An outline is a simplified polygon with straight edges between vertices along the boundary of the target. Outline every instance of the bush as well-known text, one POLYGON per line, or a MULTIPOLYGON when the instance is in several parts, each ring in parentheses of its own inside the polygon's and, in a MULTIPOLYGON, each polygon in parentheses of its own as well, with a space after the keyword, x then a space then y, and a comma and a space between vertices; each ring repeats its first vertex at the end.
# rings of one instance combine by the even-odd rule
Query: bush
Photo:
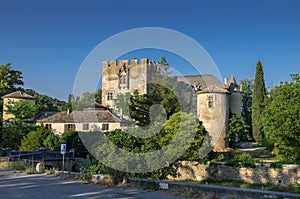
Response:
POLYGON ((300 193, 300 183, 296 183, 295 186, 295 191, 296 193, 300 193))
POLYGON ((28 175, 33 174, 37 174, 38 173, 35 168, 29 167, 31 168, 27 168, 25 171, 26 174, 28 175))
POLYGON ((278 162, 274 162, 270 164, 270 168, 275 168, 273 169, 277 168, 282 169, 283 167, 282 168, 282 163, 278 162))
POLYGON ((250 155, 246 153, 237 153, 239 154, 235 154, 231 161, 228 162, 227 165, 230 166, 242 167, 253 168, 255 167, 255 162, 252 158, 251 155, 250 155))
POLYGON ((0 168, 4 169, 13 170, 19 170, 24 171, 26 169, 26 165, 25 162, 21 161, 4 161, 0 163, 0 168))

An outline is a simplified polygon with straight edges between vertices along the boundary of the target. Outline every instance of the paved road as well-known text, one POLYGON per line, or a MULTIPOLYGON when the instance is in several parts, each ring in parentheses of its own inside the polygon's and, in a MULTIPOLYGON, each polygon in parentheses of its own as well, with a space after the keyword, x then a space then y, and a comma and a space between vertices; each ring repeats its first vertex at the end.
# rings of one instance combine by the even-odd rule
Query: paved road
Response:
POLYGON ((125 188, 109 187, 98 185, 88 184, 83 181, 76 181, 68 179, 63 179, 49 175, 42 174, 34 175, 27 175, 20 172, 16 172, 0 170, 0 199, 59 199, 66 198, 83 199, 81 198, 90 199, 102 198, 105 199, 171 199, 180 199, 180 197, 173 196, 166 193, 158 192, 149 192, 139 189, 125 188))

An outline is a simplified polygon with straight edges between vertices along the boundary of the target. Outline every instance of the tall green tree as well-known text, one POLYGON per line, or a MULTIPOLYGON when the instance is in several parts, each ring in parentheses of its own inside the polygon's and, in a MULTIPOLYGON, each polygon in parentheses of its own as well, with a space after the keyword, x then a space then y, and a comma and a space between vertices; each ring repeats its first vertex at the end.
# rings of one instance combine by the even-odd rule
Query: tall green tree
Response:
POLYGON ((103 90, 99 89, 94 93, 95 101, 96 102, 100 104, 102 104, 102 91, 103 90))
POLYGON ((122 93, 117 95, 115 100, 114 101, 116 108, 115 112, 116 111, 119 114, 123 116, 127 116, 126 117, 130 116, 129 109, 129 105, 131 96, 129 92, 123 94, 122 93))
POLYGON ((249 131, 249 126, 246 122, 245 118, 243 116, 234 114, 230 117, 229 122, 229 128, 228 133, 227 133, 225 138, 229 143, 230 147, 232 147, 234 142, 235 142, 236 138, 246 141, 250 138, 249 131))
POLYGON ((22 80, 22 73, 23 72, 12 69, 11 64, 9 63, 7 63, 3 65, 0 65, 0 110, 0 145, 1 143, 3 144, 2 136, 3 132, 3 125, 2 116, 3 108, 2 104, 3 104, 2 96, 19 89, 19 87, 23 85, 24 83, 22 80))
POLYGON ((171 68, 167 61, 165 57, 162 57, 161 61, 156 65, 157 69, 156 73, 155 74, 152 78, 152 84, 150 84, 150 88, 149 97, 154 103, 152 104, 159 104, 163 106, 166 111, 167 115, 167 119, 175 113, 179 112, 181 107, 179 106, 183 105, 184 98, 179 98, 183 95, 179 95, 180 90, 178 89, 180 88, 177 84, 176 78, 171 76, 172 71, 169 69, 171 68))
POLYGON ((250 79, 243 79, 242 81, 241 79, 240 85, 242 85, 242 116, 246 119, 246 123, 250 126, 252 126, 252 99, 254 84, 254 80, 250 79))
POLYGON ((252 122, 253 136, 256 142, 262 142, 264 136, 263 131, 262 119, 261 115, 263 111, 265 106, 266 94, 266 90, 265 86, 263 69, 261 61, 258 61, 256 67, 256 72, 254 81, 254 85, 252 101, 252 122))
POLYGON ((296 162, 300 162, 300 100, 300 82, 299 75, 292 76, 293 81, 289 83, 285 83, 278 86, 271 90, 270 95, 271 102, 267 104, 267 105, 263 113, 263 122, 265 137, 268 142, 273 145, 275 154, 277 158, 281 161, 294 163, 296 162))
POLYGON ((24 83, 22 80, 22 72, 15 70, 13 70, 10 63, 6 63, 8 64, 0 65, 0 95, 2 96, 10 92, 12 92, 19 88, 20 85, 21 87, 24 83))
POLYGON ((33 120, 36 115, 37 111, 37 107, 35 106, 33 102, 25 100, 19 100, 21 101, 16 101, 9 105, 7 108, 6 112, 15 116, 11 118, 5 122, 9 122, 9 126, 5 127, 3 127, 3 139, 2 139, 4 148, 5 147, 13 147, 13 149, 19 149, 19 147, 21 143, 22 138, 34 128, 33 124, 34 120, 33 120))
POLYGON ((140 96, 137 90, 136 90, 130 98, 129 111, 131 119, 132 119, 137 122, 135 123, 140 126, 145 126, 149 124, 150 122, 150 117, 149 112, 152 102, 150 98, 147 94, 141 95, 140 96))
POLYGON ((249 133, 252 134, 252 98, 254 85, 254 81, 251 79, 244 79, 240 81, 240 85, 242 85, 242 116, 244 117, 247 124, 248 126, 249 124, 249 133))

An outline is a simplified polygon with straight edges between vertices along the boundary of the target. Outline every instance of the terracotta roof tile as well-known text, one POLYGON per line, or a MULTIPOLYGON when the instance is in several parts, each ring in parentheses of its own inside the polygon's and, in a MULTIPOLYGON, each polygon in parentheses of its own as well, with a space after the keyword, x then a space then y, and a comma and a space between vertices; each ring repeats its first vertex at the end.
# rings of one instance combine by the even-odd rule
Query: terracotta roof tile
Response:
POLYGON ((99 110, 97 111, 74 111, 70 113, 64 112, 60 112, 53 115, 49 117, 37 121, 37 122, 44 123, 81 123, 85 122, 90 123, 96 122, 99 123, 103 122, 116 123, 121 122, 120 118, 109 111, 107 110, 99 110))
POLYGON ((224 87, 225 89, 225 84, 222 83, 222 82, 212 75, 194 75, 190 76, 177 76, 177 81, 182 81, 190 85, 199 84, 201 84, 201 88, 203 89, 211 86, 215 86, 223 89, 224 87))
POLYGON ((31 99, 35 99, 34 97, 25 93, 20 91, 15 91, 17 92, 10 93, 1 97, 4 99, 5 98, 16 98, 31 99))

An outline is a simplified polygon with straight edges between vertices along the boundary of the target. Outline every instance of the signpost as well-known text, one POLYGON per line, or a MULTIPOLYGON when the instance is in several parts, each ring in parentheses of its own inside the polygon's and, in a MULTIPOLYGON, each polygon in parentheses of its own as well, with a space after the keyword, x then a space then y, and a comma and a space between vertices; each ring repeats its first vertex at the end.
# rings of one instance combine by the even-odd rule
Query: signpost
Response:
POLYGON ((64 161, 65 157, 64 156, 66 152, 66 144, 61 144, 61 153, 63 156, 63 166, 62 167, 64 172, 64 166, 65 168, 64 164, 64 161))

